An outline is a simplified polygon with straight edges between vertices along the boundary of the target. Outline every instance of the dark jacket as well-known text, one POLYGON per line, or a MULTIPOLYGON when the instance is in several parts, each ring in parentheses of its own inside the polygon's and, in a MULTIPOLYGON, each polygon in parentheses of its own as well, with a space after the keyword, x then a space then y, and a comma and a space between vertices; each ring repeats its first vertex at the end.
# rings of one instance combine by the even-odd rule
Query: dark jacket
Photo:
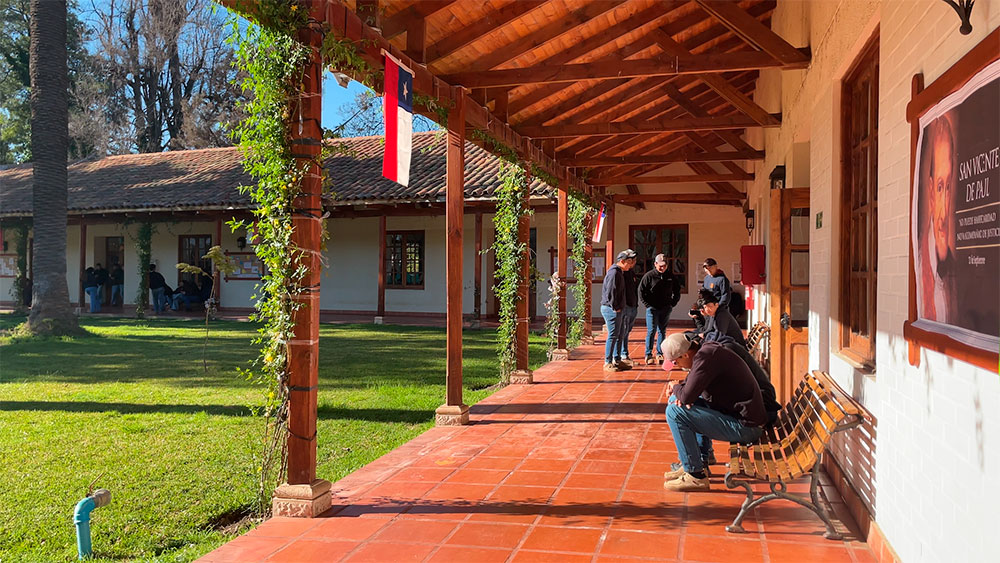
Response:
POLYGON ((627 271, 623 272, 625 292, 625 304, 629 307, 638 307, 638 287, 639 279, 637 274, 632 269, 627 271))
POLYGON ((214 283, 213 277, 206 275, 202 275, 200 278, 201 285, 199 293, 199 296, 202 301, 208 300, 212 295, 212 291, 214 283))
POLYGON ((693 363, 686 380, 675 387, 673 393, 682 404, 692 404, 701 396, 708 404, 709 408, 738 419, 746 427, 760 427, 766 424, 769 418, 765 409, 760 389, 756 379, 740 356, 718 343, 706 341, 694 356, 693 363))
POLYGON ((781 407, 776 398, 776 391, 767 374, 745 346, 740 345, 728 336, 722 336, 717 342, 725 345, 727 349, 735 353, 742 359, 749 369, 757 382, 760 389, 765 410, 768 415, 768 426, 773 424, 781 407))
POLYGON ((604 279, 602 286, 602 296, 601 305, 610 307, 616 311, 620 311, 624 308, 625 302, 625 291, 624 272, 618 264, 614 264, 608 271, 604 279))
POLYGON ((84 282, 83 285, 84 289, 92 287, 96 287, 100 285, 97 280, 97 276, 96 271, 92 268, 88 268, 85 272, 84 282))
POLYGON ((713 293, 718 300, 721 308, 728 309, 732 291, 730 282, 723 271, 720 268, 715 276, 708 275, 704 278, 703 287, 713 293))
POLYGON ((102 286, 108 282, 109 278, 108 271, 102 267, 99 269, 95 269, 95 273, 97 285, 102 286))
POLYGON ((149 271, 149 289, 151 290, 166 287, 165 278, 157 271, 149 271))
POLYGON ((661 274, 654 268, 644 274, 638 286, 638 297, 645 307, 656 309, 672 309, 680 301, 680 284, 669 268, 661 274))
POLYGON ((745 347, 746 341, 738 323, 729 311, 720 305, 717 309, 715 316, 705 316, 704 341, 714 341, 723 335, 729 336, 737 343, 745 347))
POLYGON ((119 268, 114 268, 111 272, 110 278, 113 285, 124 285, 124 273, 123 269, 119 268))

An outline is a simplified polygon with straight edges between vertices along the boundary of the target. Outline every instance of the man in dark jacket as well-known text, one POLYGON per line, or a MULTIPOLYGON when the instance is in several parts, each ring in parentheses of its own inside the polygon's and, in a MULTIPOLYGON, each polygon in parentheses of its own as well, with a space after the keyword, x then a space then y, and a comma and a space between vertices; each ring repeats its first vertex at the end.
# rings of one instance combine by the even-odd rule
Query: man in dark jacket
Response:
POLYGON ((607 336, 605 348, 605 359, 604 370, 609 371, 620 371, 630 369, 628 365, 622 363, 619 347, 620 343, 620 334, 625 303, 625 290, 624 273, 629 266, 628 254, 624 251, 618 254, 616 263, 608 270, 602 285, 601 313, 605 321, 607 336))
POLYGON ((110 278, 112 290, 111 295, 111 305, 123 305, 124 285, 124 272, 120 264, 115 263, 110 274, 110 278))
POLYGON ((639 279, 634 270, 638 254, 633 249, 627 249, 623 251, 627 256, 627 268, 624 272, 625 298, 625 305, 622 317, 622 326, 619 337, 619 348, 623 363, 632 367, 632 362, 629 352, 629 336, 634 326, 638 307, 638 287, 639 279))
POLYGON ((154 312, 159 313, 165 311, 167 304, 167 286, 164 277, 160 273, 156 271, 156 264, 149 264, 149 288, 152 294, 152 301, 154 312))
POLYGON ((646 308, 646 320, 647 332, 645 344, 645 362, 648 366, 654 362, 653 350, 655 345, 655 359, 656 363, 662 363, 662 344, 666 337, 665 332, 672 309, 680 300, 680 283, 670 270, 666 261, 664 254, 657 254, 654 263, 654 268, 644 274, 639 284, 638 291, 638 298, 646 308))
POLYGON ((725 273, 719 268, 715 259, 711 258, 707 258, 702 265, 706 275, 703 282, 704 289, 708 290, 715 295, 720 306, 728 310, 732 292, 731 284, 725 273))
POLYGON ((705 324, 702 337, 706 341, 715 341, 721 336, 726 335, 742 346, 746 346, 745 338, 739 324, 727 309, 723 308, 714 294, 702 289, 699 296, 698 307, 705 317, 705 324))
POLYGON ((98 288, 99 302, 103 303, 105 295, 110 291, 107 288, 109 281, 109 272, 103 267, 101 263, 96 263, 94 271, 98 288))
POLYGON ((710 486, 699 438, 742 443, 754 443, 761 435, 768 418, 758 384, 742 359, 723 345, 715 342, 692 343, 682 334, 671 334, 664 346, 666 368, 675 365, 690 370, 684 382, 672 382, 668 388, 669 399, 666 416, 682 465, 680 469, 665 473, 664 489, 676 491, 706 491, 710 486))
POLYGON ((90 305, 89 312, 94 313, 100 312, 101 308, 100 286, 98 282, 97 271, 92 267, 86 268, 83 286, 85 293, 89 296, 90 305))

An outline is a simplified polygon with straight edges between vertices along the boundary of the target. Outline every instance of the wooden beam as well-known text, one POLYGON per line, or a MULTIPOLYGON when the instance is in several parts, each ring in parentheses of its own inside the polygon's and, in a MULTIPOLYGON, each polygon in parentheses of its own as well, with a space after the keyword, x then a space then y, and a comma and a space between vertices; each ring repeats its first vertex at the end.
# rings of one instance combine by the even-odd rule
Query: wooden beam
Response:
POLYGON ((718 53, 632 60, 610 59, 587 63, 556 65, 542 65, 530 67, 472 72, 462 72, 441 76, 442 80, 454 84, 460 84, 468 88, 508 86, 518 86, 529 84, 568 82, 653 76, 667 76, 713 72, 726 72, 778 67, 783 65, 767 53, 751 51, 744 52, 718 53))
POLYGON ((661 155, 641 155, 578 157, 562 159, 558 162, 566 166, 606 166, 652 164, 664 164, 686 162, 713 162, 731 160, 764 160, 765 151, 703 151, 687 150, 661 155))
POLYGON ((426 63, 426 19, 419 19, 412 22, 408 28, 406 34, 406 46, 405 53, 415 61, 421 63, 426 63))
MULTIPOLYGON (((462 296, 463 256, 465 115, 464 96, 455 95, 456 104, 449 111, 447 135, 446 212, 446 377, 446 406, 467 411, 463 401, 462 342, 463 319, 462 296)), ((467 423, 467 413, 461 421, 467 423)))
POLYGON ((549 0, 522 0, 505 5, 499 9, 490 12, 477 19, 475 23, 459 30, 450 32, 443 38, 428 48, 428 63, 432 64, 440 59, 448 56, 512 21, 545 4, 549 0))
POLYGON ((738 3, 704 0, 694 0, 702 9, 717 19, 737 35, 752 45, 769 54, 790 68, 805 68, 810 63, 810 57, 790 44, 758 20, 739 7, 738 3))
POLYGON ((753 180, 753 174, 742 175, 713 173, 711 174, 677 175, 645 176, 612 176, 601 178, 589 178, 587 183, 593 186, 607 186, 633 184, 666 184, 696 182, 723 181, 748 181, 753 180))
POLYGON ((702 118, 691 117, 672 119, 625 121, 619 122, 545 126, 527 126, 519 128, 521 135, 533 138, 571 137, 606 135, 628 135, 642 133, 655 133, 712 130, 721 129, 740 129, 759 126, 755 121, 743 115, 735 116, 706 117, 702 118))
MULTIPOLYGON (((638 186, 635 184, 627 184, 626 188, 629 194, 635 195, 639 195, 640 193, 638 186)), ((636 202, 635 205, 637 209, 645 209, 645 205, 641 202, 636 202)))
POLYGON ((745 193, 738 196, 730 196, 721 194, 703 193, 689 193, 687 194, 641 194, 637 195, 627 194, 619 194, 612 196, 614 201, 622 203, 629 202, 658 203, 668 203, 672 202, 681 203, 701 203, 724 202, 727 204, 745 199, 745 193))
POLYGON ((385 214, 379 215, 379 234, 378 243, 379 257, 377 283, 377 310, 376 315, 383 318, 385 314, 385 300, 386 280, 385 276, 386 242, 387 218, 385 214))
POLYGON ((373 28, 381 28, 381 15, 379 9, 379 0, 356 0, 356 13, 363 23, 373 28))
POLYGON ((382 36, 388 39, 392 39, 406 32, 416 20, 424 20, 452 4, 457 0, 420 0, 382 20, 382 36))

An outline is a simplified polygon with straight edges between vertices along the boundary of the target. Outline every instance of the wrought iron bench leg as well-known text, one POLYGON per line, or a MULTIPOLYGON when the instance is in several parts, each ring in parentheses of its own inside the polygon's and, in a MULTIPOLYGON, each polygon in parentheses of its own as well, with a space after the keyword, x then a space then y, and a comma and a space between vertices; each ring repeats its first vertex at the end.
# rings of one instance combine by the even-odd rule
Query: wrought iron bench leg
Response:
POLYGON ((732 524, 726 526, 726 531, 732 533, 745 533, 742 522, 749 511, 766 502, 779 498, 791 501, 811 510, 822 520, 826 528, 824 535, 826 539, 838 540, 842 538, 841 534, 835 528, 819 497, 818 491, 819 469, 822 463, 822 455, 820 455, 812 469, 810 483, 810 502, 797 495, 788 493, 785 485, 782 481, 768 482, 772 492, 755 499, 749 480, 736 480, 731 471, 726 473, 725 482, 730 489, 742 486, 746 491, 747 497, 732 524))

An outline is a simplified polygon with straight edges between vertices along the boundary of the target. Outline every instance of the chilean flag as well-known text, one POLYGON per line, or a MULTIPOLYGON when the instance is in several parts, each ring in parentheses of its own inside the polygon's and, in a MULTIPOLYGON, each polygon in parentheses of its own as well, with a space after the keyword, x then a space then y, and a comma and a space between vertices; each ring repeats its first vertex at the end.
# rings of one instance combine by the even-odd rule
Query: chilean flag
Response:
POLYGON ((603 203, 602 204, 599 213, 598 219, 592 239, 593 242, 596 243, 600 241, 602 236, 606 216, 605 207, 603 203))
POLYGON ((408 186, 412 144, 413 73, 385 51, 384 107, 385 127, 385 145, 383 165, 383 176, 400 184, 408 186))

